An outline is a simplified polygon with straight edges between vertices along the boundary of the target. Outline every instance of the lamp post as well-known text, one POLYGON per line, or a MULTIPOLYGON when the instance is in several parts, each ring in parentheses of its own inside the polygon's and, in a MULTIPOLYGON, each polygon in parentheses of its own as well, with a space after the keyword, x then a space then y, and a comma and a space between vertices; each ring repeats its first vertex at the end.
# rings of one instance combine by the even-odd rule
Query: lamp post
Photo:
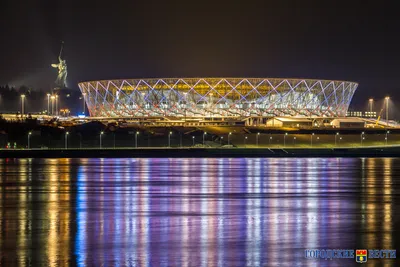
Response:
POLYGON ((220 139, 220 146, 222 146, 222 143, 223 135, 220 139))
POLYGON ((67 130, 65 133, 65 149, 69 148, 68 147, 68 142, 67 144, 68 140, 68 137, 69 133, 67 130))
POLYGON ((104 133, 102 130, 100 133, 100 150, 102 147, 102 136, 104 133))
POLYGON ((246 142, 248 138, 249 137, 245 136, 244 141, 244 147, 246 147, 246 143, 248 142, 246 142))
POLYGON ((311 147, 313 147, 313 139, 314 133, 312 133, 311 136, 311 147))
POLYGON ((22 94, 21 97, 21 114, 23 118, 24 112, 24 106, 25 98, 25 94, 22 94))
POLYGON ((337 146, 337 136, 339 136, 339 132, 338 131, 335 135, 335 146, 337 146))
POLYGON ((374 99, 370 98, 369 101, 369 110, 371 115, 372 115, 373 107, 374 99))
POLYGON ((139 147, 138 146, 138 142, 137 144, 139 132, 138 130, 135 135, 135 148, 139 147))
POLYGON ((293 144, 295 147, 296 141, 296 137, 294 137, 293 140, 293 144))
POLYGON ((115 136, 115 132, 113 132, 113 146, 114 150, 116 147, 115 136))
POLYGON ((256 144, 258 148, 259 145, 259 139, 260 133, 258 132, 256 136, 256 144))
POLYGON ((83 99, 83 115, 85 115, 85 99, 86 93, 84 93, 86 92, 82 93, 83 99))
POLYGON ((284 136, 284 148, 286 145, 286 137, 288 134, 289 133, 285 133, 284 136))
POLYGON ((232 132, 229 132, 228 137, 228 145, 230 145, 230 137, 232 134, 232 132))
POLYGON ((56 115, 58 115, 58 95, 55 95, 56 111, 56 115))
POLYGON ((51 114, 54 115, 54 105, 55 97, 53 94, 51 97, 51 114))
POLYGON ((205 144, 205 137, 207 134, 207 132, 204 132, 203 135, 203 147, 205 144))
POLYGON ((361 138, 360 142, 361 140, 361 147, 363 144, 363 140, 365 139, 364 134, 365 136, 365 132, 362 132, 361 135, 360 140, 361 138))
POLYGON ((170 130, 168 137, 168 147, 171 147, 170 138, 172 134, 172 133, 170 130))
POLYGON ((388 135, 390 132, 391 131, 386 131, 385 142, 386 147, 388 144, 388 135))
POLYGON ((47 115, 50 115, 50 93, 47 93, 47 115))
POLYGON ((195 136, 192 136, 192 141, 193 145, 192 145, 194 148, 195 144, 195 136))
POLYGON ((340 136, 339 141, 339 147, 341 144, 342 136, 341 138, 340 136))
POLYGON ((391 99, 387 96, 386 98, 385 96, 386 106, 386 117, 387 127, 389 124, 389 120, 388 115, 389 117, 389 99, 391 99))
POLYGON ((28 132, 28 149, 30 149, 30 137, 32 133, 33 132, 28 132))
POLYGON ((269 145, 270 145, 272 140, 272 136, 270 136, 269 139, 269 145))

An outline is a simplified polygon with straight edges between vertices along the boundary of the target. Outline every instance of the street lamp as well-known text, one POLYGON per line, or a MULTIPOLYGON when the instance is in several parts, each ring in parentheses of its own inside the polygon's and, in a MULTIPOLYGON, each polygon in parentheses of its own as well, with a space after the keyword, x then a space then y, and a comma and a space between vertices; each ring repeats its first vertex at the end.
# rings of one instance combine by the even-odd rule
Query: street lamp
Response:
POLYGON ((391 131, 386 131, 385 141, 386 147, 388 143, 388 135, 390 132, 391 131))
POLYGON ((195 145, 195 136, 192 136, 193 148, 195 145))
POLYGON ((337 136, 339 136, 339 132, 338 131, 335 135, 335 146, 337 146, 337 136))
POLYGON ((28 132, 28 149, 30 149, 30 137, 32 134, 32 132, 28 132))
POLYGON ((259 145, 259 139, 260 133, 258 132, 256 136, 256 144, 258 148, 259 145))
POLYGON ((222 146, 223 135, 220 139, 220 146, 222 146))
POLYGON ((104 133, 102 130, 100 133, 100 150, 102 147, 102 136, 104 133))
POLYGON ((65 149, 67 149, 68 145, 67 146, 69 132, 67 130, 65 133, 65 149))
POLYGON ((389 117, 388 119, 389 114, 388 109, 389 111, 389 101, 390 97, 388 95, 386 98, 385 96, 386 106, 386 117, 387 127, 389 124, 389 117))
POLYGON ((373 105, 374 99, 370 98, 369 101, 369 110, 371 115, 372 115, 373 107, 373 105))
POLYGON ((170 130, 168 137, 168 147, 171 147, 170 142, 170 138, 172 134, 172 133, 170 130))
POLYGON ((313 139, 314 133, 312 133, 311 136, 311 147, 313 147, 313 139))
POLYGON ((340 146, 342 138, 341 136, 339 139, 339 146, 340 146))
POLYGON ((203 135, 203 147, 205 144, 205 137, 207 134, 207 132, 204 132, 203 135))
POLYGON ((56 115, 58 115, 58 95, 55 95, 56 111, 56 115))
POLYGON ((229 132, 228 137, 228 145, 230 145, 230 137, 232 134, 232 132, 229 132))
POLYGON ((86 93, 84 93, 86 92, 82 93, 83 97, 83 115, 85 115, 85 99, 86 93))
POLYGON ((286 137, 288 134, 289 133, 285 133, 284 136, 284 148, 286 145, 286 137))
POLYGON ((137 139, 139 134, 139 131, 137 131, 135 135, 135 146, 137 149, 138 146, 137 140, 138 141, 137 139))
POLYGON ((47 114, 50 115, 50 93, 47 93, 47 114))
POLYGON ((361 147, 363 144, 363 140, 365 140, 365 136, 364 138, 365 132, 362 132, 361 135, 360 140, 361 138, 361 147))
POLYGON ((52 105, 51 110, 52 110, 51 114, 54 115, 54 105, 55 97, 53 94, 51 97, 51 107, 52 105))
POLYGON ((295 138, 294 136, 293 141, 294 147, 296 143, 296 136, 295 138))
POLYGON ((246 142, 248 138, 249 137, 245 136, 244 141, 244 145, 246 148, 246 142))
POLYGON ((24 104, 25 100, 24 102, 26 96, 24 95, 26 94, 22 94, 21 97, 21 114, 23 118, 24 112, 24 104))
POLYGON ((269 139, 269 146, 271 144, 272 136, 270 136, 269 139))

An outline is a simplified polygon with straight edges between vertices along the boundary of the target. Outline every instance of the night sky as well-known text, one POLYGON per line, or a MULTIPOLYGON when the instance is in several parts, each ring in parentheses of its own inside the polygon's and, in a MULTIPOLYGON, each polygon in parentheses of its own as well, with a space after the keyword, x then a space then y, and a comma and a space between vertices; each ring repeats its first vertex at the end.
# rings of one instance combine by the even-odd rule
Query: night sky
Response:
POLYGON ((77 82, 86 80, 124 78, 225 76, 230 77, 290 77, 332 79, 358 81, 360 85, 353 99, 353 106, 364 107, 369 97, 380 98, 390 94, 394 102, 400 101, 400 86, 398 81, 400 58, 399 32, 400 28, 398 9, 394 6, 395 1, 278 1, 142 1, 68 1, 2 0, 0 4, 1 33, 0 64, 0 84, 20 85, 24 84, 38 89, 49 90, 56 77, 56 70, 50 67, 50 63, 56 63, 61 39, 65 42, 64 55, 68 65, 68 83, 71 88, 78 90, 77 82))

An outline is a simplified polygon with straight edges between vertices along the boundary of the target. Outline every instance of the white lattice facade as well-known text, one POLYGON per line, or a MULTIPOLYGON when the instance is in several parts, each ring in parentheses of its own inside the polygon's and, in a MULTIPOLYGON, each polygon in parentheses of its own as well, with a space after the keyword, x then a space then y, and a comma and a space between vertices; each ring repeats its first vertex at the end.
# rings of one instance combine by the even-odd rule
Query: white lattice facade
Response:
POLYGON ((267 78, 168 78, 164 79, 139 79, 94 81, 78 83, 83 94, 91 116, 114 117, 158 117, 162 116, 175 117, 235 117, 240 118, 252 116, 264 117, 279 116, 326 116, 330 117, 345 116, 353 95, 358 85, 356 82, 340 81, 267 78))

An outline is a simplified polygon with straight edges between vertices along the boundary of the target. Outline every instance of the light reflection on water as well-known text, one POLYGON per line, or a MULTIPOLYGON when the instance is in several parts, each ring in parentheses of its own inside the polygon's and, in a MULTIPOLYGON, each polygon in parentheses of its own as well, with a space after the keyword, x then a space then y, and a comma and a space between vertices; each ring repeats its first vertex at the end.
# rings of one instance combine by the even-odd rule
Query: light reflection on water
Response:
MULTIPOLYGON (((125 266, 263 266, 268 265, 305 266, 340 266, 355 264, 354 260, 317 261, 304 259, 304 248, 381 249, 396 249, 399 243, 399 235, 396 231, 399 227, 399 203, 396 197, 399 193, 400 159, 287 159, 18 159, 0 160, 0 266, 44 265, 53 266, 75 265, 86 266, 120 265, 125 266)), ((383 265, 396 266, 394 260, 368 260, 371 266, 383 265)))

